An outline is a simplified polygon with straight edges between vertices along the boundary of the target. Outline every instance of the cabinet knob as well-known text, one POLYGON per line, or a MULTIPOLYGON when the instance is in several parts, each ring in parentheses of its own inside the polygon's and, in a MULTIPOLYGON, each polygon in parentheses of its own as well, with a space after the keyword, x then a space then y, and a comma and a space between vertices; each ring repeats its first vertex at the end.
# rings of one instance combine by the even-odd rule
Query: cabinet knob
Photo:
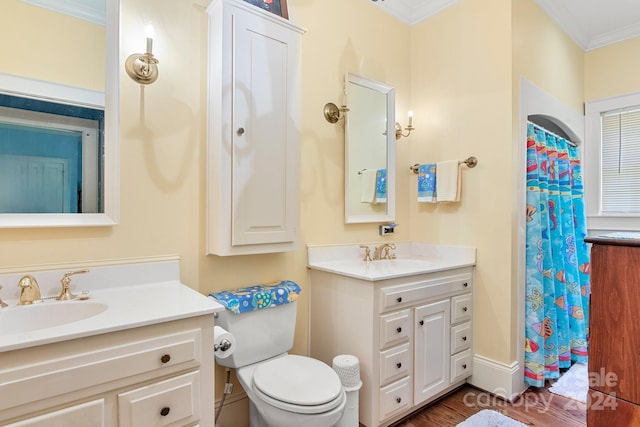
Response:
POLYGON ((464 282, 466 283, 463 283, 463 287, 466 288, 468 287, 468 282, 464 282))
POLYGON ((170 412, 170 407, 163 407, 160 412, 160 415, 164 417, 165 416, 167 416, 170 412))
POLYGON ((463 369, 467 369, 467 364, 463 364, 462 367, 463 369))
POLYGON ((424 320, 420 320, 419 323, 420 326, 423 326, 424 324, 424 320))
POLYGON ((462 341, 467 341, 467 337, 465 336, 463 336, 462 339, 462 341))
POLYGON ((402 297, 399 297, 396 299, 398 303, 401 303, 402 301, 402 297))
POLYGON ((402 363, 400 362, 399 361, 396 365, 399 370, 402 366, 402 363))
POLYGON ((164 364, 168 363, 171 359, 171 356, 168 354, 164 354, 163 356, 162 354, 160 361, 164 364))
POLYGON ((237 132, 236 132, 238 136, 242 136, 245 132, 245 129, 241 127, 239 128, 238 128, 237 132))
POLYGON ((396 397, 396 401, 398 404, 401 403, 402 399, 401 397, 396 397))
POLYGON ((462 308, 463 313, 464 312, 467 312, 468 310, 468 309, 466 306, 462 308))
POLYGON ((396 331, 398 332, 396 333, 401 333, 402 332, 402 328, 401 327, 397 327, 396 331))

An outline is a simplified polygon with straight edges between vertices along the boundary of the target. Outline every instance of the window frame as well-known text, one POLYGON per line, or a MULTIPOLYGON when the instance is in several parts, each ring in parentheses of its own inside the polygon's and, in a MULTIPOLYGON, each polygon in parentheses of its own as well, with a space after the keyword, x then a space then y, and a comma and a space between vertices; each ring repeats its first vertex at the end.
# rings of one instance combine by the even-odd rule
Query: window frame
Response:
POLYGON ((601 158, 602 148, 602 141, 601 136, 602 132, 601 119, 602 114, 608 112, 627 109, 640 106, 640 91, 622 95, 590 101, 585 104, 585 142, 583 151, 585 200, 587 220, 589 230, 618 231, 640 231, 640 213, 602 213, 602 162, 601 158))

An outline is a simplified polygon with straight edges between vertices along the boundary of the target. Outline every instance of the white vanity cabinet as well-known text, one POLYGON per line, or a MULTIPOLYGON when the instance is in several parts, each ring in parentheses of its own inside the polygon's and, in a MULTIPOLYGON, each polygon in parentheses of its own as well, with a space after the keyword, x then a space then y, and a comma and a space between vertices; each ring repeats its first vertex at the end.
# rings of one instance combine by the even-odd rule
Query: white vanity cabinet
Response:
POLYGON ((337 354, 352 354, 359 358, 363 385, 360 391, 360 422, 366 426, 386 426, 462 384, 472 374, 472 296, 474 267, 465 267, 381 280, 366 280, 311 268, 310 322, 310 355, 330 364, 337 354))
POLYGON ((104 427, 194 426, 213 427, 213 314, 211 314, 55 343, 4 352, 0 354, 0 425, 15 427, 104 427))
POLYGON ((207 161, 207 253, 221 256, 289 251, 296 248, 299 238, 300 88, 301 35, 305 32, 287 20, 240 0, 213 0, 208 9, 209 19, 208 123, 207 161))

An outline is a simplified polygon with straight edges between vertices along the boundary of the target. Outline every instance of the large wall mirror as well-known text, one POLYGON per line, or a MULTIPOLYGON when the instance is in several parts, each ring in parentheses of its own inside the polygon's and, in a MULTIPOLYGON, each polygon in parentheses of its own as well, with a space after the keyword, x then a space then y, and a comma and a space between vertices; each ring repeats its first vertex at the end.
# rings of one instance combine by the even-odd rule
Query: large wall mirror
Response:
POLYGON ((4 34, 0 43, 0 182, 0 227, 15 227, 103 226, 116 224, 119 216, 119 163, 118 94, 119 0, 3 0, 0 22, 4 34))
POLYGON ((345 223, 361 223, 394 221, 395 214, 395 89, 389 85, 347 72, 345 79, 346 104, 349 110, 346 114, 345 133, 345 223))

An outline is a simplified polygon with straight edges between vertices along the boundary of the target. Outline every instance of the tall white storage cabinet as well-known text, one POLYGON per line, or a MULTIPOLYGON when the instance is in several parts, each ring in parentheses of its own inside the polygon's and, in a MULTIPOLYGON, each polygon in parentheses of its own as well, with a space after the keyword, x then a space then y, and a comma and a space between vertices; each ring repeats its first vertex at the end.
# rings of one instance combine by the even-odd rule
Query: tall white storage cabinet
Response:
POLYGON ((287 20, 240 0, 213 0, 209 7, 208 133, 207 150, 207 253, 221 256, 281 252, 295 249, 299 238, 300 84, 301 35, 305 32, 287 20))

